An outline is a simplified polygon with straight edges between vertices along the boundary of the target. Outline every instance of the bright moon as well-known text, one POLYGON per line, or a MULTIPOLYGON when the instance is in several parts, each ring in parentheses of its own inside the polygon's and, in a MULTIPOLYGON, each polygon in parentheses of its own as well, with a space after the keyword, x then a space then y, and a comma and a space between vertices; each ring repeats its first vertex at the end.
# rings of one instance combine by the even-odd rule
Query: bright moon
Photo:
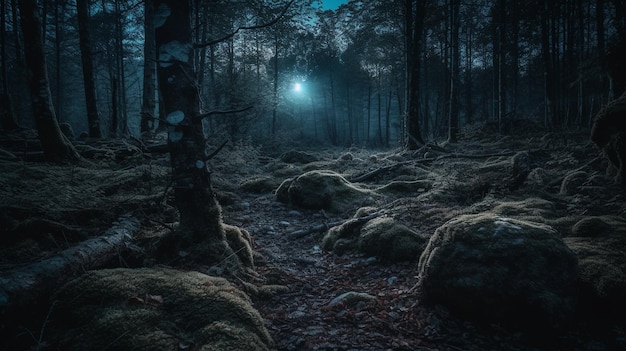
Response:
POLYGON ((301 91, 302 87, 300 83, 295 83, 294 86, 294 91, 298 92, 301 91))

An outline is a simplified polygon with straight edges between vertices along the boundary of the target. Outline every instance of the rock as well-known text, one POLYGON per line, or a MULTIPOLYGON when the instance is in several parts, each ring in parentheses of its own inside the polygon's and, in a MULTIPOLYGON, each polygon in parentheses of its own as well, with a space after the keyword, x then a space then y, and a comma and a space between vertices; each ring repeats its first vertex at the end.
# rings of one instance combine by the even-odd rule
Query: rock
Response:
POLYGON ((319 160, 313 155, 302 151, 291 150, 284 153, 280 156, 281 161, 288 163, 299 163, 304 164, 317 161, 319 160))
MULTIPOLYGON (((420 236, 418 233, 388 217, 378 217, 365 222, 356 214, 354 218, 338 226, 329 229, 322 240, 322 247, 339 255, 343 254, 349 251, 358 251, 366 255, 379 257, 391 261, 404 261, 417 259, 426 245, 428 238, 420 236)), ((367 207, 359 210, 357 214, 367 213, 367 207)))
POLYGON ((273 343, 260 315, 252 306, 248 297, 224 279, 209 276, 196 272, 182 272, 169 269, 108 269, 88 272, 63 287, 56 297, 58 301, 46 329, 46 334, 54 349, 73 350, 96 350, 105 346, 109 349, 124 350, 178 350, 182 341, 196 349, 211 350, 229 350, 262 351, 273 349, 273 343))
POLYGON ((279 184, 274 177, 264 176, 260 176, 250 179, 246 180, 240 184, 240 189, 243 191, 256 194, 269 193, 273 191, 279 184))
POLYGON ((317 210, 322 209, 334 212, 342 212, 357 204, 366 202, 368 197, 375 194, 368 190, 358 188, 349 182, 342 176, 334 172, 325 170, 308 171, 294 179, 288 179, 284 181, 276 191, 276 199, 282 202, 291 204, 298 207, 317 210))
POLYGON ((349 251, 357 250, 358 246, 358 241, 360 230, 365 223, 357 218, 349 220, 338 226, 333 227, 329 229, 322 239, 321 246, 326 250, 333 251, 336 255, 341 255, 349 251))
POLYGON ((474 215, 464 215, 451 220, 437 229, 420 258, 418 267, 420 276, 418 287, 426 301, 443 304, 452 310, 476 320, 499 323, 531 333, 547 332, 566 326, 575 311, 578 270, 576 257, 551 227, 531 222, 501 217, 491 212, 474 215))
POLYGON ((368 302, 375 301, 376 299, 375 297, 366 293, 363 293, 351 291, 342 294, 336 297, 327 304, 332 307, 332 306, 336 306, 340 304, 350 306, 356 306, 358 303, 363 302, 367 303, 368 302))
POLYGON ((404 261, 415 260, 419 257, 426 245, 428 238, 420 236, 419 234, 407 227, 398 223, 393 219, 389 217, 378 217, 367 222, 360 230, 358 242, 358 246, 359 250, 367 255, 380 257, 387 260, 394 261, 404 261))
POLYGON ((565 238, 564 242, 578 257, 580 273, 580 305, 584 312, 601 319, 605 322, 612 318, 618 318, 622 320, 626 310, 626 302, 624 298, 626 294, 626 237, 626 221, 606 216, 584 218, 574 225, 572 232, 576 236, 565 238))

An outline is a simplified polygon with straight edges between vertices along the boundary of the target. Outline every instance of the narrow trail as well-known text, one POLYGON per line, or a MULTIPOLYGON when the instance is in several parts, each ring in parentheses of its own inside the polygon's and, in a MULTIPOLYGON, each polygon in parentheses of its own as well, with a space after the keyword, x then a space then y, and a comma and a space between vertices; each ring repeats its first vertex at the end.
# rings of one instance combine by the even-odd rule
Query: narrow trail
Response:
POLYGON ((230 219, 250 231, 255 239, 256 250, 264 257, 257 262, 257 271, 268 279, 267 284, 277 284, 289 286, 289 292, 277 295, 267 300, 256 301, 255 305, 264 317, 279 350, 441 350, 523 350, 514 346, 512 340, 516 336, 507 336, 504 332, 496 336, 483 336, 472 326, 452 318, 443 310, 419 306, 417 296, 409 290, 417 283, 416 270, 417 262, 391 263, 383 262, 376 258, 359 255, 337 255, 322 250, 319 245, 323 232, 296 239, 287 237, 290 232, 342 218, 326 218, 322 212, 296 210, 274 200, 273 195, 244 198, 240 211, 230 213, 230 219), (341 299, 340 295, 351 292, 368 294, 368 299, 341 299))

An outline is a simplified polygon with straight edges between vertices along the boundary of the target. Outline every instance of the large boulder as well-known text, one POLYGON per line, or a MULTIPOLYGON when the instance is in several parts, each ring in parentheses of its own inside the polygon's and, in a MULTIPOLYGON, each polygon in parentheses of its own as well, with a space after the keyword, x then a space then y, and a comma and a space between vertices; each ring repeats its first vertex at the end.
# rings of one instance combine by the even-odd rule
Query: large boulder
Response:
POLYGON ((252 306, 247 296, 224 279, 209 276, 196 272, 183 272, 167 269, 109 269, 89 272, 62 287, 56 298, 58 302, 55 306, 46 331, 56 349, 69 350, 94 350, 98 349, 125 350, 202 350, 209 351, 228 350, 259 351, 272 350, 273 343, 258 312, 252 306))
POLYGON ((626 294, 626 221, 610 216, 600 216, 596 217, 584 217, 572 227, 572 237, 565 238, 564 242, 578 256, 580 273, 580 306, 585 313, 604 319, 608 317, 617 318, 622 318, 626 312, 626 302, 624 298, 626 294))
POLYGON ((552 330, 566 326, 569 319, 575 311, 578 270, 576 257, 550 226, 498 216, 492 212, 474 215, 464 215, 451 220, 436 230, 420 258, 418 267, 420 276, 418 287, 426 301, 443 304, 452 310, 481 321, 501 323, 510 327, 532 333, 552 330))
POLYGON ((371 191, 356 187, 339 174, 328 170, 313 170, 305 173, 293 179, 288 179, 283 182, 276 191, 276 196, 279 201, 291 204, 298 207, 317 210, 322 209, 334 212, 342 212, 351 208, 366 204, 368 199, 376 195, 371 191))

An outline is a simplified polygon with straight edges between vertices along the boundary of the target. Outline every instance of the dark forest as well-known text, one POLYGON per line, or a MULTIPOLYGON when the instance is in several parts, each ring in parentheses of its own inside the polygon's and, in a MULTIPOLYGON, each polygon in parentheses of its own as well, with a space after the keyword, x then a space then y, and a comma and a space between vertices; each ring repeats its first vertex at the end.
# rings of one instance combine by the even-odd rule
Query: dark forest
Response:
POLYGON ((403 350, 444 351, 585 350, 626 350, 626 30, 626 3, 622 0, 343 0, 0 0, 0 350, 403 350))

